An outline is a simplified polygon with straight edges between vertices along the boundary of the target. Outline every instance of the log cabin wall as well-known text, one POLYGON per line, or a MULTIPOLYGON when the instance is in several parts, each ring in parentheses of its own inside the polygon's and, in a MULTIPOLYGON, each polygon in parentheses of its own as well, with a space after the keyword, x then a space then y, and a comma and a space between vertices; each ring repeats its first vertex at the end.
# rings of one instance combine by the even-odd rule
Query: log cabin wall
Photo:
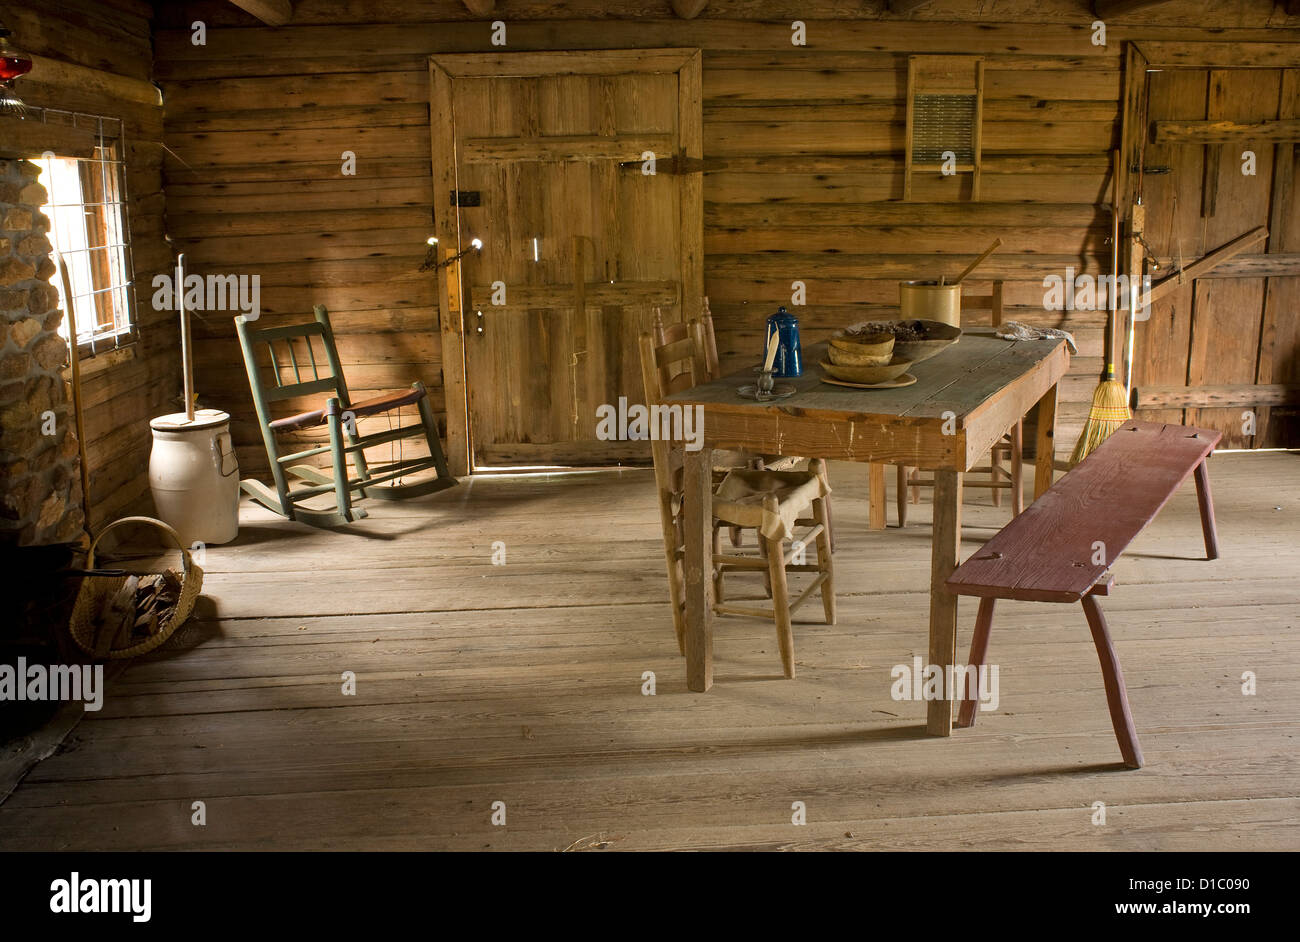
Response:
MULTIPOLYGON (((1300 20, 1269 0, 1249 0, 1222 11, 1191 0, 1175 0, 1107 22, 1106 46, 1092 44, 1092 8, 1083 0, 1007 0, 977 21, 969 1, 935 0, 904 18, 886 13, 884 2, 714 0, 696 20, 673 19, 667 0, 553 3, 536 0, 502 0, 488 19, 471 16, 460 1, 297 0, 290 25, 271 29, 225 1, 160 5, 155 68, 166 94, 166 185, 169 231, 189 250, 195 269, 261 274, 263 309, 271 324, 302 319, 318 301, 332 310, 346 370, 355 393, 423 380, 443 410, 435 280, 416 272, 431 230, 427 55, 434 52, 693 46, 704 49, 705 277, 723 357, 732 364, 757 356, 764 317, 791 298, 791 282, 805 282, 808 306, 797 309, 807 343, 852 319, 886 313, 903 278, 953 276, 995 236, 1004 241, 971 288, 986 291, 990 277, 1006 279, 1006 317, 1073 330, 1081 350, 1061 391, 1057 443, 1074 442, 1102 366, 1102 312, 1045 313, 1043 277, 1071 269, 1096 275, 1109 271, 1108 152, 1119 144, 1122 58, 1125 38, 1228 42, 1300 40, 1300 20), (965 203, 955 191, 964 181, 922 180, 913 203, 901 202, 908 53, 972 53, 986 56, 983 200, 965 203), (491 18, 507 23, 506 48, 490 44, 491 18), (806 23, 807 47, 792 46, 790 22, 806 23), (341 153, 357 154, 357 176, 340 175, 341 153), (206 26, 205 44, 194 45, 195 22, 206 26)), ((196 367, 206 404, 231 410, 245 471, 266 467, 232 327, 224 315, 208 323, 196 367)))
POLYGON ((176 411, 180 404, 178 332, 169 313, 151 309, 152 276, 171 268, 171 252, 163 233, 162 151, 163 121, 161 102, 151 86, 153 7, 143 0, 61 0, 57 3, 21 0, 0 6, 0 18, 13 32, 15 42, 25 51, 61 65, 55 69, 38 66, 15 89, 28 105, 122 118, 126 141, 125 170, 135 275, 135 308, 139 339, 125 348, 81 361, 90 490, 90 522, 93 529, 118 515, 148 494, 147 468, 152 439, 148 421, 156 415, 176 411))

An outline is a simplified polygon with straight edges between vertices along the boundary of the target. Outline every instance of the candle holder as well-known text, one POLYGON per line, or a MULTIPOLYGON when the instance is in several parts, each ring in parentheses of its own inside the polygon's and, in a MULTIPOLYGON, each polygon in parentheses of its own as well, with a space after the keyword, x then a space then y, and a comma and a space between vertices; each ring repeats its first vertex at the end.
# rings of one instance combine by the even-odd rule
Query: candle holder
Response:
POLYGON ((756 380, 756 399, 766 399, 772 397, 774 386, 774 371, 771 369, 759 369, 756 380))

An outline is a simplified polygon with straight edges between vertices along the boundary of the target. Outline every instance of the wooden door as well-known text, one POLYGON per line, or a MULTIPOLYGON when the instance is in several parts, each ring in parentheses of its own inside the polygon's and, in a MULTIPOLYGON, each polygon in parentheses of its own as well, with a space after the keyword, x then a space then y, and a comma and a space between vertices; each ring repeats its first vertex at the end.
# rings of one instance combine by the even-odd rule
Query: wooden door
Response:
POLYGON ((1295 126, 1300 110, 1300 70, 1287 68, 1173 68, 1147 72, 1147 114, 1141 190, 1146 208, 1146 241, 1161 265, 1151 276, 1155 282, 1255 227, 1268 226, 1270 239, 1201 278, 1190 280, 1152 307, 1150 320, 1136 323, 1134 378, 1142 418, 1186 423, 1221 430, 1224 447, 1300 446, 1295 400, 1300 389, 1300 212, 1293 184, 1298 170, 1295 126))
MULTIPOLYGON (((454 328, 462 353, 468 458, 471 467, 590 466, 649 461, 648 443, 598 439, 598 407, 642 402, 636 337, 650 327, 656 306, 668 323, 698 315, 702 291, 702 206, 699 174, 672 174, 675 156, 700 157, 699 55, 692 50, 572 53, 434 56, 434 112, 440 108, 439 89, 449 96, 454 155, 435 140, 435 196, 443 251, 463 251, 479 238, 483 246, 449 269, 444 301, 444 373, 448 364, 447 326, 454 328), (655 154, 654 174, 643 173, 643 156, 655 154), (439 163, 448 189, 438 193, 439 163)), ((449 425, 455 421, 449 385, 449 425)))

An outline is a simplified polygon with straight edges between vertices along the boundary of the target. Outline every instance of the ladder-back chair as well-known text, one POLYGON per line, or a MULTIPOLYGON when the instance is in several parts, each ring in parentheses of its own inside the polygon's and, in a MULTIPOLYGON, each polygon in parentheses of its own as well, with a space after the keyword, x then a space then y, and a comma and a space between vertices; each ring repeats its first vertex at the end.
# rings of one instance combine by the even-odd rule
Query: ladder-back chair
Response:
POLYGON ((416 382, 408 389, 389 392, 360 401, 352 401, 341 366, 328 313, 323 305, 316 305, 314 322, 274 328, 254 328, 244 316, 236 316, 235 323, 275 486, 274 492, 259 480, 243 480, 240 487, 257 502, 289 519, 323 527, 354 521, 367 515, 364 509, 352 505, 354 492, 366 497, 395 500, 430 493, 458 483, 449 473, 439 439, 435 417, 424 384, 416 382), (424 438, 430 455, 398 460, 374 467, 366 463, 364 449, 410 438, 424 438), (416 406, 420 421, 365 435, 358 434, 357 420, 369 416, 388 415, 410 405, 416 406), (323 426, 328 429, 328 444, 284 453, 276 436, 323 426), (292 398, 325 397, 319 408, 287 416, 272 417, 272 405, 292 398), (333 491, 336 505, 328 510, 302 506, 304 501, 333 491), (436 476, 418 482, 387 487, 379 486, 426 470, 436 470, 436 476), (331 455, 332 474, 302 462, 327 453, 331 455), (290 476, 307 482, 307 486, 290 488, 290 476), (274 385, 267 384, 263 366, 268 364, 274 385), (348 475, 348 455, 357 475, 348 475), (266 361, 258 358, 263 349, 269 355, 266 361))
MULTIPOLYGON (((825 506, 829 490, 823 461, 813 460, 808 471, 775 471, 742 467, 714 470, 723 475, 715 490, 712 559, 715 613, 774 618, 785 677, 795 677, 791 614, 820 588, 826 623, 835 623, 835 607, 830 526, 825 506), (743 606, 725 602, 723 576, 730 570, 762 570, 772 602, 771 607, 743 606), (723 526, 755 529, 758 537, 759 556, 722 555, 719 534, 723 526), (817 573, 796 599, 790 600, 787 572, 817 573), (795 526, 809 527, 787 553, 783 541, 793 539, 795 526), (805 548, 815 542, 817 564, 801 562, 805 548)), ((651 445, 674 628, 681 653, 685 653, 683 489, 683 447, 652 436, 651 445)), ((708 371, 704 325, 691 320, 680 339, 658 346, 650 333, 642 334, 639 341, 644 392, 647 406, 661 403, 666 396, 704 381, 708 371)))
MULTIPOLYGON (((714 450, 714 469, 746 467, 761 470, 795 470, 805 460, 798 457, 764 454, 760 455, 730 450, 714 450)), ((703 375, 699 383, 720 377, 720 364, 715 331, 708 298, 702 300, 702 315, 698 322, 702 331, 698 339, 701 346, 703 375)), ((685 339, 696 322, 665 324, 660 306, 653 309, 653 336, 655 347, 662 348, 685 339)), ((731 527, 729 536, 733 546, 741 547, 743 528, 731 527)), ((660 368, 660 378, 666 389, 670 381, 669 365, 660 368)), ((824 501, 828 519, 831 514, 831 502, 829 496, 824 501)), ((674 388, 668 392, 680 391, 674 388)))

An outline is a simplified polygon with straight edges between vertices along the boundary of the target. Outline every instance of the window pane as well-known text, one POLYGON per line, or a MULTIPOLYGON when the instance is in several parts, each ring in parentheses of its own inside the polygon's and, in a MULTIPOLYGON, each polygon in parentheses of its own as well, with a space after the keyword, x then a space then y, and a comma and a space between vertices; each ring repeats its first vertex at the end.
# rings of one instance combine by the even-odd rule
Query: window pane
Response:
MULTIPOLYGON (((51 223, 50 240, 69 271, 80 344, 103 337, 112 345, 114 337, 125 337, 131 331, 131 271, 128 261, 129 242, 123 198, 120 142, 107 141, 97 147, 93 159, 46 158, 38 162, 42 168, 41 181, 49 196, 44 210, 51 223)), ((55 278, 62 306, 67 310, 61 279, 55 278)), ((66 317, 60 329, 66 339, 68 330, 66 317)))

